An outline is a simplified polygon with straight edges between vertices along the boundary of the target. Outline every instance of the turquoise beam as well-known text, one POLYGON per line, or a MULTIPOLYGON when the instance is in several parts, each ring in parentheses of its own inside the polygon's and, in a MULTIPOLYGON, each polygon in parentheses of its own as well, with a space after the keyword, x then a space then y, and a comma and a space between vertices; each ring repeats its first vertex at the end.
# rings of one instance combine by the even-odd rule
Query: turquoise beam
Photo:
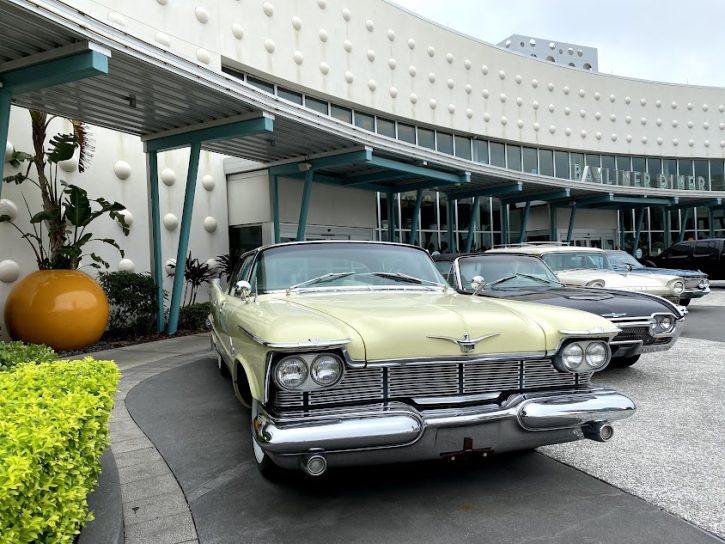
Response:
POLYGON ((314 178, 314 174, 312 168, 305 173, 305 177, 298 225, 296 240, 299 241, 303 241, 305 236, 306 227, 313 180, 314 178))
POLYGON ((454 245, 454 233, 453 224, 455 219, 455 215, 453 211, 453 207, 455 202, 456 201, 449 198, 447 201, 446 211, 447 225, 447 235, 448 253, 455 253, 456 251, 454 245))
POLYGON ((161 244, 161 226, 158 179, 158 164, 156 152, 151 152, 146 154, 147 162, 147 181, 149 200, 150 236, 152 277, 154 281, 157 310, 156 328, 158 333, 162 333, 165 327, 164 310, 164 293, 163 260, 161 244))
POLYGON ((672 243, 671 226, 671 212, 668 208, 663 208, 662 211, 663 215, 664 235, 665 247, 669 247, 672 243))
POLYGON ((644 214, 644 208, 639 208, 636 212, 636 225, 635 230, 634 241, 632 251, 632 255, 636 257, 637 250, 639 247, 639 240, 641 232, 643 222, 644 214))
POLYGON ((371 182, 386 182, 400 179, 411 178, 410 174, 402 172, 393 172, 387 171, 378 172, 370 174, 339 178, 342 186, 352 186, 370 183, 371 182))
POLYGON ((523 190, 523 182, 516 182, 516 183, 498 186, 496 186, 453 193, 450 195, 458 199, 464 199, 479 196, 498 196, 520 192, 523 190))
POLYGON ((465 246, 465 253, 470 253, 472 249, 473 241, 478 220, 480 212, 480 197, 474 197, 471 207, 469 225, 465 246))
POLYGON ((9 131, 9 120, 11 108, 11 96, 10 92, 0 90, 0 153, 3 153, 0 156, 0 198, 2 195, 2 191, 4 184, 4 155, 7 144, 9 131))
POLYGON ((529 215, 530 207, 530 201, 527 201, 525 206, 522 211, 522 218, 520 227, 519 238, 519 243, 524 243, 526 240, 526 232, 529 215))
POLYGON ((716 198, 712 199, 706 199, 693 201, 691 200, 687 202, 673 205, 668 207, 672 210, 689 208, 700 207, 718 207, 722 206, 723 200, 722 198, 716 198))
POLYGON ((419 189, 416 194, 416 200, 413 215, 410 238, 410 245, 416 245, 418 235, 419 225, 419 220, 420 212, 422 204, 423 196, 423 190, 419 189))
POLYGON ((711 238, 715 238, 714 217, 714 213, 712 208, 709 208, 708 211, 709 233, 709 237, 711 238))
POLYGON ((577 206, 575 205, 571 207, 571 210, 567 234, 567 240, 566 238, 567 243, 571 244, 573 236, 574 227, 576 218, 577 206))
POLYGON ((619 236, 620 240, 619 249, 624 250, 626 238, 625 233, 625 221, 624 214, 628 211, 623 208, 620 208, 618 213, 619 215, 619 236))
POLYGON ((501 217, 502 241, 503 245, 509 245, 509 212, 507 204, 501 203, 501 209, 500 207, 501 217))
POLYGON ((273 220, 273 239, 274 243, 280 243, 280 223, 279 200, 279 185, 278 176, 272 174, 270 182, 270 197, 273 220))
POLYGON ((548 202, 560 201, 569 199, 571 195, 571 192, 569 188, 561 190, 544 192, 538 193, 528 194, 524 196, 517 196, 502 198, 503 201, 507 203, 515 203, 539 201, 548 202))
POLYGON ((470 182, 470 172, 465 172, 462 174, 455 174, 438 170, 425 166, 420 166, 400 161, 380 157, 373 155, 370 164, 378 167, 432 179, 451 184, 458 184, 470 182))
POLYGON ((109 57, 99 51, 89 50, 83 52, 56 59, 35 64, 9 71, 0 74, 0 82, 4 91, 16 95, 35 91, 54 86, 100 75, 109 74, 109 57))
POLYGON ((592 205, 623 204, 648 206, 650 205, 669 206, 677 204, 677 198, 655 197, 645 197, 623 196, 608 193, 608 194, 584 198, 576 200, 576 205, 580 207, 584 207, 592 205))
POLYGON ((180 227, 179 241, 177 251, 175 270, 169 314, 169 320, 167 326, 167 334, 172 335, 177 332, 179 316, 183 293, 184 275, 188 249, 196 184, 198 172, 201 143, 196 141, 191 146, 185 191, 182 219, 180 227))
POLYGON ((317 170, 323 168, 327 168, 339 166, 346 166, 367 163, 372 159, 372 149, 364 149, 303 161, 298 161, 274 166, 270 169, 270 173, 274 175, 286 175, 297 174, 310 169, 317 170))
POLYGON ((680 225, 680 229, 678 238, 678 242, 682 242, 684 239, 687 223, 689 219, 690 208, 685 208, 683 217, 680 225))
POLYGON ((549 235, 550 241, 557 241, 557 230, 558 232, 557 223, 557 209, 555 206, 549 205, 549 235))
POLYGON ((395 200, 394 193, 388 191, 386 201, 387 206, 388 228, 388 241, 393 242, 395 239, 395 223, 394 200, 395 200))
POLYGON ((199 144, 221 140, 241 138, 264 132, 273 132, 274 119, 266 114, 259 114, 254 117, 237 120, 231 118, 222 122, 211 124, 204 124, 181 131, 175 130, 157 135, 151 135, 144 138, 144 145, 145 151, 166 151, 180 148, 195 144, 199 144))

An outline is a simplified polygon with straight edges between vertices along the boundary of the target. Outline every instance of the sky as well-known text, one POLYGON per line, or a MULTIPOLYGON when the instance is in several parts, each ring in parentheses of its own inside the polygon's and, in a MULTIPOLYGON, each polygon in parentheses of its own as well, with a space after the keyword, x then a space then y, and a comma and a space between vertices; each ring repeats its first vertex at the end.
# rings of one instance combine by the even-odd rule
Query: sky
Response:
POLYGON ((685 84, 725 87, 725 0, 529 0, 390 0, 394 3, 434 21, 484 41, 496 44, 512 34, 520 34, 546 40, 567 42, 598 48, 599 72, 643 79, 685 84))

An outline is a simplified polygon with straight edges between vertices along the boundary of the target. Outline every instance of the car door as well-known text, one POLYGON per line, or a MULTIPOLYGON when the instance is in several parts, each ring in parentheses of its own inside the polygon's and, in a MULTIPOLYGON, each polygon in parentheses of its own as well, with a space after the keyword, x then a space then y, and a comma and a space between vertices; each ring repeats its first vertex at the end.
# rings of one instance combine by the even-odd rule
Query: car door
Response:
POLYGON ((228 355, 231 355, 232 339, 234 331, 230 329, 228 315, 239 300, 239 295, 235 293, 235 287, 238 281, 248 280, 249 272, 253 262, 256 252, 252 252, 243 256, 232 274, 227 290, 215 299, 212 300, 212 306, 217 327, 217 332, 224 349, 228 355))
POLYGON ((679 242, 670 247, 660 258, 659 260, 663 268, 697 269, 691 259, 691 251, 692 247, 689 242, 679 242))
POLYGON ((718 243, 713 240, 698 240, 693 245, 693 251, 692 258, 693 268, 701 270, 711 277, 717 275, 718 259, 718 243))

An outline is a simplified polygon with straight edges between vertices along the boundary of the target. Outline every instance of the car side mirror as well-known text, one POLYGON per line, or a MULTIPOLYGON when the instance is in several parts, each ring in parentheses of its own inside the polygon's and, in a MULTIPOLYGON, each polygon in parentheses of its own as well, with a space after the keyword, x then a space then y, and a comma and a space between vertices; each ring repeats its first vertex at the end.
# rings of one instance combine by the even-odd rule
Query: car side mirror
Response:
POLYGON ((251 284, 247 281, 241 280, 235 283, 234 290, 234 294, 241 297, 242 299, 247 300, 251 292, 251 284))
POLYGON ((625 263, 625 268, 627 272, 631 272, 633 270, 633 266, 631 264, 627 263, 626 265, 625 263))
POLYGON ((477 289, 482 286, 485 285, 485 281, 483 277, 484 276, 477 275, 472 278, 471 284, 470 284, 473 289, 477 289))

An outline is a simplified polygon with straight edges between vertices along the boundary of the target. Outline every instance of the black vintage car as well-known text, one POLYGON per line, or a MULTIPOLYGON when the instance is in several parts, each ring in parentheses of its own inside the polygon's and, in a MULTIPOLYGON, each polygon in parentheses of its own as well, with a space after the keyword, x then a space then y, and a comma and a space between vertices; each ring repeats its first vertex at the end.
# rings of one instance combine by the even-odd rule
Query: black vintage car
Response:
POLYGON ((725 279, 725 238, 717 239, 704 239, 679 242, 671 246, 657 256, 648 256, 643 263, 651 267, 673 268, 700 271, 708 276, 710 280, 718 280, 725 279))
POLYGON ((637 362, 641 354, 671 349, 679 336, 686 310, 660 297, 634 292, 600 288, 573 288, 564 286, 550 269, 538 257, 525 255, 491 254, 433 256, 436 265, 447 280, 459 293, 540 303, 577 309, 597 314, 609 319, 622 330, 610 343, 612 351, 611 367, 627 367, 637 362))

